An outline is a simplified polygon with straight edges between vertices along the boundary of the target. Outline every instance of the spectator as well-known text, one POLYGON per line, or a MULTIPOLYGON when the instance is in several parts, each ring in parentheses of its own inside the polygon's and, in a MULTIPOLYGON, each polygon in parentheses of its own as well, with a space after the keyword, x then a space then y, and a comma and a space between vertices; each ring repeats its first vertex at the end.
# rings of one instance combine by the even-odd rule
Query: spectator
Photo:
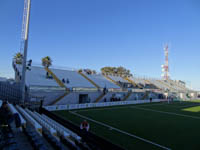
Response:
POLYGON ((89 123, 85 120, 81 123, 80 128, 83 132, 87 131, 88 132, 90 127, 89 123))
POLYGON ((47 71, 46 73, 46 78, 50 77, 49 76, 49 73, 47 71))
POLYGON ((10 129, 12 127, 10 126, 12 122, 15 121, 15 124, 18 129, 21 125, 21 121, 19 115, 17 113, 13 114, 11 112, 9 109, 7 102, 3 102, 1 107, 0 110, 0 124, 3 125, 1 124, 8 125, 10 129))
POLYGON ((67 77, 66 83, 69 84, 70 83, 68 78, 67 77))
POLYGON ((65 83, 65 79, 63 77, 62 82, 65 83))
POLYGON ((104 96, 105 95, 107 90, 106 87, 104 87, 103 92, 104 96))
POLYGON ((29 68, 32 64, 32 60, 31 58, 28 62, 28 63, 29 68))
POLYGON ((106 100, 108 99, 104 98, 104 102, 108 101, 106 100))

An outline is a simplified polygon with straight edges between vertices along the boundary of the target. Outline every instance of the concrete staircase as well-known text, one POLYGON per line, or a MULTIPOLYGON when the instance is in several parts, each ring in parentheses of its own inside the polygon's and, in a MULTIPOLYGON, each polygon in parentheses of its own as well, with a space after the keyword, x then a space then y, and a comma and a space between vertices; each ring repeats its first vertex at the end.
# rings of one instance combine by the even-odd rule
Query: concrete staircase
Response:
POLYGON ((68 91, 65 92, 65 93, 57 98, 52 102, 48 105, 54 105, 61 100, 66 96, 71 93, 68 91))
POLYGON ((138 84, 137 84, 132 80, 130 78, 126 77, 127 78, 123 78, 126 80, 134 86, 137 87, 142 88, 144 87, 142 87, 138 84))
POLYGON ((133 92, 129 91, 126 96, 122 99, 122 101, 126 101, 131 95, 132 93, 133 92))
POLYGON ((80 71, 77 72, 82 76, 92 84, 98 89, 100 89, 100 85, 99 87, 95 82, 88 78, 85 74, 80 71))
POLYGON ((121 88, 122 88, 120 84, 108 76, 107 75, 103 75, 106 79, 110 81, 121 88))
POLYGON ((178 88, 184 91, 188 90, 187 89, 179 85, 173 81, 171 80, 169 80, 167 81, 174 85, 178 87, 180 87, 178 88))
POLYGON ((58 84, 59 86, 67 89, 67 88, 61 80, 48 68, 46 66, 45 69, 53 78, 58 84))
POLYGON ((45 67, 45 70, 50 74, 60 87, 67 89, 66 90, 66 92, 62 95, 57 98, 48 105, 54 105, 61 100, 71 92, 69 90, 62 81, 52 72, 49 68, 45 67))
POLYGON ((102 93, 95 101, 95 103, 99 102, 106 94, 102 93))
POLYGON ((156 88, 161 89, 158 87, 154 84, 148 80, 146 79, 143 80, 148 84, 151 84, 155 86, 156 88))
POLYGON ((157 81, 161 83, 159 84, 163 84, 166 88, 167 86, 170 90, 174 91, 177 91, 177 89, 173 88, 163 81, 157 80, 157 81))

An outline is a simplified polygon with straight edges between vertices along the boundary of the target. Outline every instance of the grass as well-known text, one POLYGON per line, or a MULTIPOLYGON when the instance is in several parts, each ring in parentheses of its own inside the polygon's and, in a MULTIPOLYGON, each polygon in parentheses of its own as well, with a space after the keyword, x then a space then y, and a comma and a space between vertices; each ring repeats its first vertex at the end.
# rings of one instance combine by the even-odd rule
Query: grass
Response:
MULTIPOLYGON (((182 150, 200 150, 200 141, 199 143, 200 135, 200 101, 199 101, 183 102, 174 102, 169 104, 165 103, 140 104, 136 105, 131 105, 111 107, 90 109, 78 110, 74 110, 73 112, 94 120, 105 124, 123 131, 140 137, 171 149, 182 150)), ((136 149, 149 149, 147 150, 156 149, 163 149, 143 141, 112 129, 104 126, 98 123, 88 120, 91 127, 90 131, 124 148, 129 150, 136 149)), ((60 116, 66 118, 64 119, 71 120, 75 124, 79 126, 84 119, 69 111, 56 111, 55 113, 60 116)))

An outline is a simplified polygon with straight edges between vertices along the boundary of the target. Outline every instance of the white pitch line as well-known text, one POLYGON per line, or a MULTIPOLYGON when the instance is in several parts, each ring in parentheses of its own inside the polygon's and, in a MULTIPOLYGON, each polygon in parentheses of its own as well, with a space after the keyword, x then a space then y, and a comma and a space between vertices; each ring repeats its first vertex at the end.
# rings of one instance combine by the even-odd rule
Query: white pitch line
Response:
POLYGON ((169 112, 155 110, 151 109, 144 108, 132 106, 130 107, 133 108, 141 110, 150 111, 160 113, 172 115, 174 115, 178 116, 191 118, 196 119, 200 119, 200 117, 192 116, 188 115, 180 114, 169 112))
POLYGON ((96 123, 100 125, 104 126, 108 128, 116 131, 127 135, 140 140, 144 142, 148 143, 161 148, 167 150, 171 150, 170 148, 166 147, 151 141, 140 137, 133 134, 131 134, 129 133, 116 128, 108 125, 104 123, 97 121, 85 116, 79 114, 71 111, 68 111, 71 113, 84 119, 86 119, 96 123))

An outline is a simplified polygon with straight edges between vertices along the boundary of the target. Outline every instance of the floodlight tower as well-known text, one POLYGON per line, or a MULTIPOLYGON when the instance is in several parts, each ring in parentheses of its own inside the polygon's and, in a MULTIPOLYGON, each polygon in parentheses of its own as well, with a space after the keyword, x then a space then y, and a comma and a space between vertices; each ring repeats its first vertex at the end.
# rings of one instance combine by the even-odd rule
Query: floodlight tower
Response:
POLYGON ((164 80, 168 80, 170 78, 169 71, 169 66, 168 53, 168 44, 164 47, 165 59, 165 64, 161 66, 162 68, 162 75, 160 76, 162 76, 164 80))
POLYGON ((22 54, 23 53, 22 70, 21 86, 22 102, 25 102, 25 96, 26 92, 25 88, 26 84, 25 86, 26 70, 27 55, 28 43, 28 38, 29 28, 30 12, 31 0, 24 0, 24 5, 23 20, 22 29, 21 46, 20 50, 22 54))

